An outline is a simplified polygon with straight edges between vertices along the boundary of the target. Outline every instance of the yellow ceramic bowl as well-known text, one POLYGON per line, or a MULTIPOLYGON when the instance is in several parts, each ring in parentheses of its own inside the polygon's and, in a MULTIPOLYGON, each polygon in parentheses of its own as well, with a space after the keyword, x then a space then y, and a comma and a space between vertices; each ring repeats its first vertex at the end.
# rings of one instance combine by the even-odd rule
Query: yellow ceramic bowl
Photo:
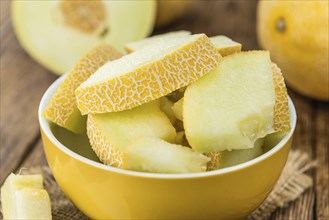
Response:
POLYGON ((48 89, 41 101, 39 109, 39 119, 44 147, 48 163, 57 182, 65 193, 74 203, 77 207, 92 219, 226 219, 243 219, 259 206, 271 191, 278 179, 286 162, 291 145, 292 137, 296 123, 296 115, 293 103, 289 100, 291 119, 291 132, 285 137, 272 149, 257 158, 242 164, 220 170, 202 173, 186 174, 157 174, 129 171, 107 166, 99 163, 88 146, 86 136, 78 136, 70 134, 62 129, 51 126, 42 116, 42 112, 53 94, 63 79, 62 76, 48 89))

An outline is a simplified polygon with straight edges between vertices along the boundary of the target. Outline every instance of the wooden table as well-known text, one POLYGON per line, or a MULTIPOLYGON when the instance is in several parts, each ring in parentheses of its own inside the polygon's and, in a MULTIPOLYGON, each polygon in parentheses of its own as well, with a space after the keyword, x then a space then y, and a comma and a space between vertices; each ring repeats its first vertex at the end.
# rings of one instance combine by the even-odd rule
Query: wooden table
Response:
MULTIPOLYGON (((38 125, 37 112, 38 105, 42 95, 48 87, 57 77, 34 61, 20 46, 13 31, 10 16, 10 2, 1 0, 1 51, 1 161, 1 171, 0 182, 1 184, 10 172, 16 172, 21 168, 46 164, 38 125)), ((270 219, 329 219, 328 190, 328 151, 329 119, 328 115, 329 109, 329 103, 314 101, 299 95, 289 89, 290 95, 297 108, 298 121, 293 148, 302 150, 318 161, 317 169, 309 173, 313 178, 315 185, 287 208, 278 210, 272 215, 270 219)), ((155 30, 156 33, 185 29, 197 33, 203 32, 210 36, 224 34, 242 43, 245 50, 258 48, 255 27, 257 1, 210 1, 199 3, 195 10, 188 14, 179 21, 163 29, 155 30)))

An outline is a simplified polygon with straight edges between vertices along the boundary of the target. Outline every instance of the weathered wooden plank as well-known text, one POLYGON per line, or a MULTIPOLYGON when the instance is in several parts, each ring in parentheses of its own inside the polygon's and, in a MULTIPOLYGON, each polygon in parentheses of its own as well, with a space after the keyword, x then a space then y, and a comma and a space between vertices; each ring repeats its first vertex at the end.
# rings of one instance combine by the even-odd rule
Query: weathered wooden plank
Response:
MULTIPOLYGON (((315 124, 313 119, 315 114, 313 106, 313 101, 304 97, 303 97, 292 91, 288 91, 295 105, 297 112, 297 117, 298 117, 296 130, 294 136, 293 149, 297 149, 307 153, 313 158, 315 157, 314 148, 314 128, 315 124)), ((309 220, 314 219, 315 191, 315 186, 305 192, 299 199, 291 203, 288 207, 283 209, 279 209, 272 215, 271 219, 281 220, 288 219, 301 219, 309 220)), ((310 171, 309 175, 313 177, 315 175, 314 171, 310 171)))
POLYGON ((37 115, 38 105, 42 95, 46 89, 56 77, 43 68, 27 55, 19 45, 16 39, 11 25, 8 7, 10 1, 1 1, 1 12, 6 13, 1 15, 1 24, 4 23, 4 26, 1 25, 1 79, 0 83, 1 91, 1 153, 0 158, 1 162, 0 175, 0 184, 9 173, 17 168, 23 159, 34 146, 39 137, 39 129, 37 115))
POLYGON ((318 220, 325 220, 329 219, 329 158, 329 103, 319 102, 317 105, 317 110, 315 116, 315 132, 316 134, 315 138, 316 146, 316 156, 318 164, 316 175, 316 205, 317 203, 316 212, 316 216, 318 220))
POLYGON ((22 168, 28 169, 39 166, 46 166, 47 164, 46 158, 45 155, 41 138, 39 138, 35 146, 31 152, 25 159, 20 166, 16 171, 20 171, 18 170, 22 168))

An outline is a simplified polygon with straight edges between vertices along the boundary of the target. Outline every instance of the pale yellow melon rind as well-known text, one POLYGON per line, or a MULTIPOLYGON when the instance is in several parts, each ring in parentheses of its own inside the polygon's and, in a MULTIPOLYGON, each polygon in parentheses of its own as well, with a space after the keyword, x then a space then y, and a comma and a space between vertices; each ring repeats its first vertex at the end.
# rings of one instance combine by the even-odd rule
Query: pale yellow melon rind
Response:
POLYGON ((114 146, 111 143, 106 137, 106 136, 103 132, 99 127, 94 119, 92 114, 88 114, 87 125, 87 135, 89 139, 90 144, 93 150, 96 154, 99 159, 106 165, 114 166, 117 167, 121 167, 123 162, 122 161, 124 153, 114 146))
POLYGON ((121 57, 122 55, 118 52, 111 46, 106 44, 103 44, 93 49, 82 57, 76 64, 68 74, 55 93, 48 104, 48 105, 42 115, 48 120, 75 133, 83 133, 85 130, 86 117, 83 117, 77 107, 76 102, 75 91, 81 83, 88 79, 97 69, 107 62, 121 57))
POLYGON ((208 152, 210 153, 205 153, 205 154, 209 159, 210 157, 210 160, 207 165, 207 171, 210 171, 219 169, 220 165, 220 160, 221 156, 220 152, 208 152))
POLYGON ((278 132, 279 131, 284 131, 286 132, 290 130, 290 115, 288 103, 288 97, 287 90, 285 84, 284 78, 282 74, 281 69, 274 63, 272 63, 273 78, 275 87, 275 96, 274 117, 274 130, 278 132))
POLYGON ((78 107, 83 115, 90 113, 94 114, 99 113, 122 111, 138 106, 166 95, 182 87, 189 85, 200 78, 218 65, 221 56, 216 50, 207 36, 201 33, 200 35, 187 43, 157 60, 138 67, 132 71, 114 78, 102 82, 87 86, 80 86, 75 92, 77 99, 78 107))

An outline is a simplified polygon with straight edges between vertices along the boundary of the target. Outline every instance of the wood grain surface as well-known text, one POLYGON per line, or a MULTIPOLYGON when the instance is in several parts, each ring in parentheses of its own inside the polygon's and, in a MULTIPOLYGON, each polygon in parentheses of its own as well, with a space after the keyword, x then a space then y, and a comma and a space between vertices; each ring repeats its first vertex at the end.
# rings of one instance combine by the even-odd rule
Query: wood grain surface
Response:
MULTIPOLYGON (((1 22, 0 32, 1 80, 1 152, 0 159, 1 165, 0 182, 1 184, 10 172, 16 172, 23 167, 29 167, 46 164, 38 125, 37 112, 38 105, 42 95, 48 87, 57 77, 33 60, 20 46, 15 36, 10 17, 10 1, 1 0, 0 16, 1 22)), ((329 220, 329 206, 328 173, 329 161, 328 157, 329 139, 329 104, 308 99, 290 90, 289 93, 296 106, 298 119, 296 131, 294 138, 293 148, 306 152, 319 163, 317 169, 308 173, 313 177, 314 187, 305 192, 299 199, 293 202, 287 208, 277 210, 269 219, 314 219, 329 220)), ((210 36, 221 34, 229 36, 233 39, 242 43, 244 50, 255 49, 260 49, 257 42, 256 29, 256 13, 257 1, 224 1, 201 1, 191 12, 175 23, 163 28, 155 30, 154 34, 183 29, 198 33, 203 32, 210 36)))

